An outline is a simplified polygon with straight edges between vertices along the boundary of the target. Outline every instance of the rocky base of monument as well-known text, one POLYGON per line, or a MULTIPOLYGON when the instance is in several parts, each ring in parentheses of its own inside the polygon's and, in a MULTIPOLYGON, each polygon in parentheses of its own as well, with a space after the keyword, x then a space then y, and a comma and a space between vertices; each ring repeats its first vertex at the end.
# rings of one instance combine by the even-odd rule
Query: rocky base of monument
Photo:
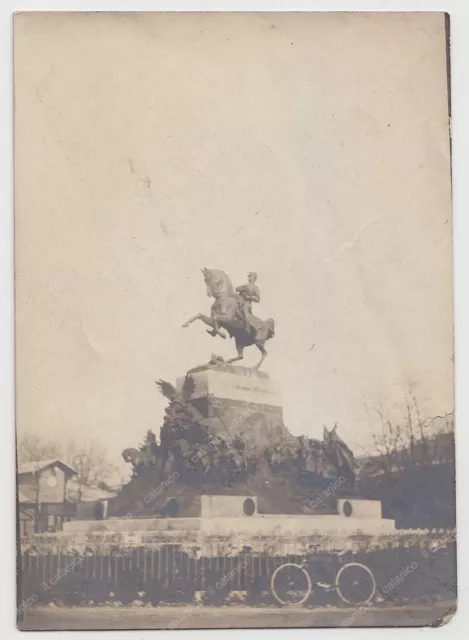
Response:
POLYGON ((161 380, 156 384, 169 401, 158 442, 154 433, 148 431, 144 444, 138 449, 126 449, 122 456, 133 465, 132 479, 110 505, 110 515, 165 515, 168 501, 176 497, 185 513, 197 496, 206 494, 256 496, 259 502, 259 511, 265 513, 333 513, 337 498, 354 492, 354 461, 352 453, 335 432, 325 430, 323 441, 293 436, 284 424, 279 386, 264 371, 216 362, 195 368, 177 380, 176 386, 161 380))

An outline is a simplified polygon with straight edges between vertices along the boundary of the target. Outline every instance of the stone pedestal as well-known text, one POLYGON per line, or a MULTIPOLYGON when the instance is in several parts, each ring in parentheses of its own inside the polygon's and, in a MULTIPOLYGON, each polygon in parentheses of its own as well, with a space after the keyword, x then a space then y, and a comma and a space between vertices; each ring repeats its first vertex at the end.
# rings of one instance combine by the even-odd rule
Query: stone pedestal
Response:
MULTIPOLYGON (((191 401, 204 417, 206 423, 212 431, 228 440, 240 435, 251 451, 260 452, 266 449, 293 439, 283 422, 282 408, 279 384, 269 378, 268 374, 251 368, 220 363, 196 368, 188 372, 195 381, 195 390, 191 401)), ((179 378, 176 384, 180 390, 185 378, 179 378)))

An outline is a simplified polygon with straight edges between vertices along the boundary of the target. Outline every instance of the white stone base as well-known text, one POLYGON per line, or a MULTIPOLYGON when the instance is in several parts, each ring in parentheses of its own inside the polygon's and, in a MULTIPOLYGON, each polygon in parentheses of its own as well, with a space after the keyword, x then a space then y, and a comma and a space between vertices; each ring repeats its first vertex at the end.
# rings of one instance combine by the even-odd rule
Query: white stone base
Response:
POLYGON ((395 521, 390 519, 355 518, 353 517, 345 518, 339 515, 281 515, 257 514, 250 517, 207 517, 185 518, 144 518, 124 519, 120 518, 97 521, 72 521, 64 524, 64 533, 103 531, 114 532, 181 532, 198 531, 209 536, 217 535, 248 536, 266 536, 285 535, 290 537, 310 535, 363 534, 376 534, 391 533, 395 531, 395 521))

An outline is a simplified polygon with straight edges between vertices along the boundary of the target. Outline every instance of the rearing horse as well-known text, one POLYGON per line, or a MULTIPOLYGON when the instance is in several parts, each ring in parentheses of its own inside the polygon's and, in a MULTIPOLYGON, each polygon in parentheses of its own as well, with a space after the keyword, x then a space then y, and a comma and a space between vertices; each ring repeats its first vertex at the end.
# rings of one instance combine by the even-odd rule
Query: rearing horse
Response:
POLYGON ((231 363, 243 359, 243 352, 245 347, 255 345, 261 351, 262 357, 254 368, 259 368, 266 356, 265 342, 274 336, 274 320, 270 318, 263 321, 251 314, 249 321, 249 330, 246 329, 245 320, 240 310, 241 298, 235 291, 227 274, 223 271, 203 268, 203 273, 208 296, 215 298, 211 311, 210 317, 200 313, 190 319, 181 326, 187 327, 196 320, 200 320, 212 328, 208 333, 213 336, 217 335, 226 339, 226 333, 221 329, 226 329, 229 335, 235 339, 237 356, 227 361, 231 363))

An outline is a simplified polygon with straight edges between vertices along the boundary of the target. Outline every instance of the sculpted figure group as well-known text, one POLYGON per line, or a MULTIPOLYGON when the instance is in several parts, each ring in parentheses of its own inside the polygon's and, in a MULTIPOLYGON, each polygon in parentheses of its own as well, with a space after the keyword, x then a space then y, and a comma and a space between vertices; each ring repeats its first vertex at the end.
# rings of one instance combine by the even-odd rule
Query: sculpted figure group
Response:
POLYGON ((307 478, 333 478, 343 474, 350 479, 354 479, 355 465, 353 454, 336 433, 336 427, 331 431, 324 429, 323 441, 302 437, 280 445, 265 449, 262 456, 247 450, 246 444, 240 434, 233 438, 224 438, 210 431, 201 415, 189 400, 194 390, 194 380, 188 374, 180 392, 170 383, 160 380, 156 385, 169 400, 160 434, 160 443, 152 431, 148 431, 141 449, 129 448, 121 452, 124 460, 133 465, 134 475, 153 474, 160 480, 176 472, 183 483, 231 485, 253 476, 266 463, 272 473, 290 470, 307 478))

